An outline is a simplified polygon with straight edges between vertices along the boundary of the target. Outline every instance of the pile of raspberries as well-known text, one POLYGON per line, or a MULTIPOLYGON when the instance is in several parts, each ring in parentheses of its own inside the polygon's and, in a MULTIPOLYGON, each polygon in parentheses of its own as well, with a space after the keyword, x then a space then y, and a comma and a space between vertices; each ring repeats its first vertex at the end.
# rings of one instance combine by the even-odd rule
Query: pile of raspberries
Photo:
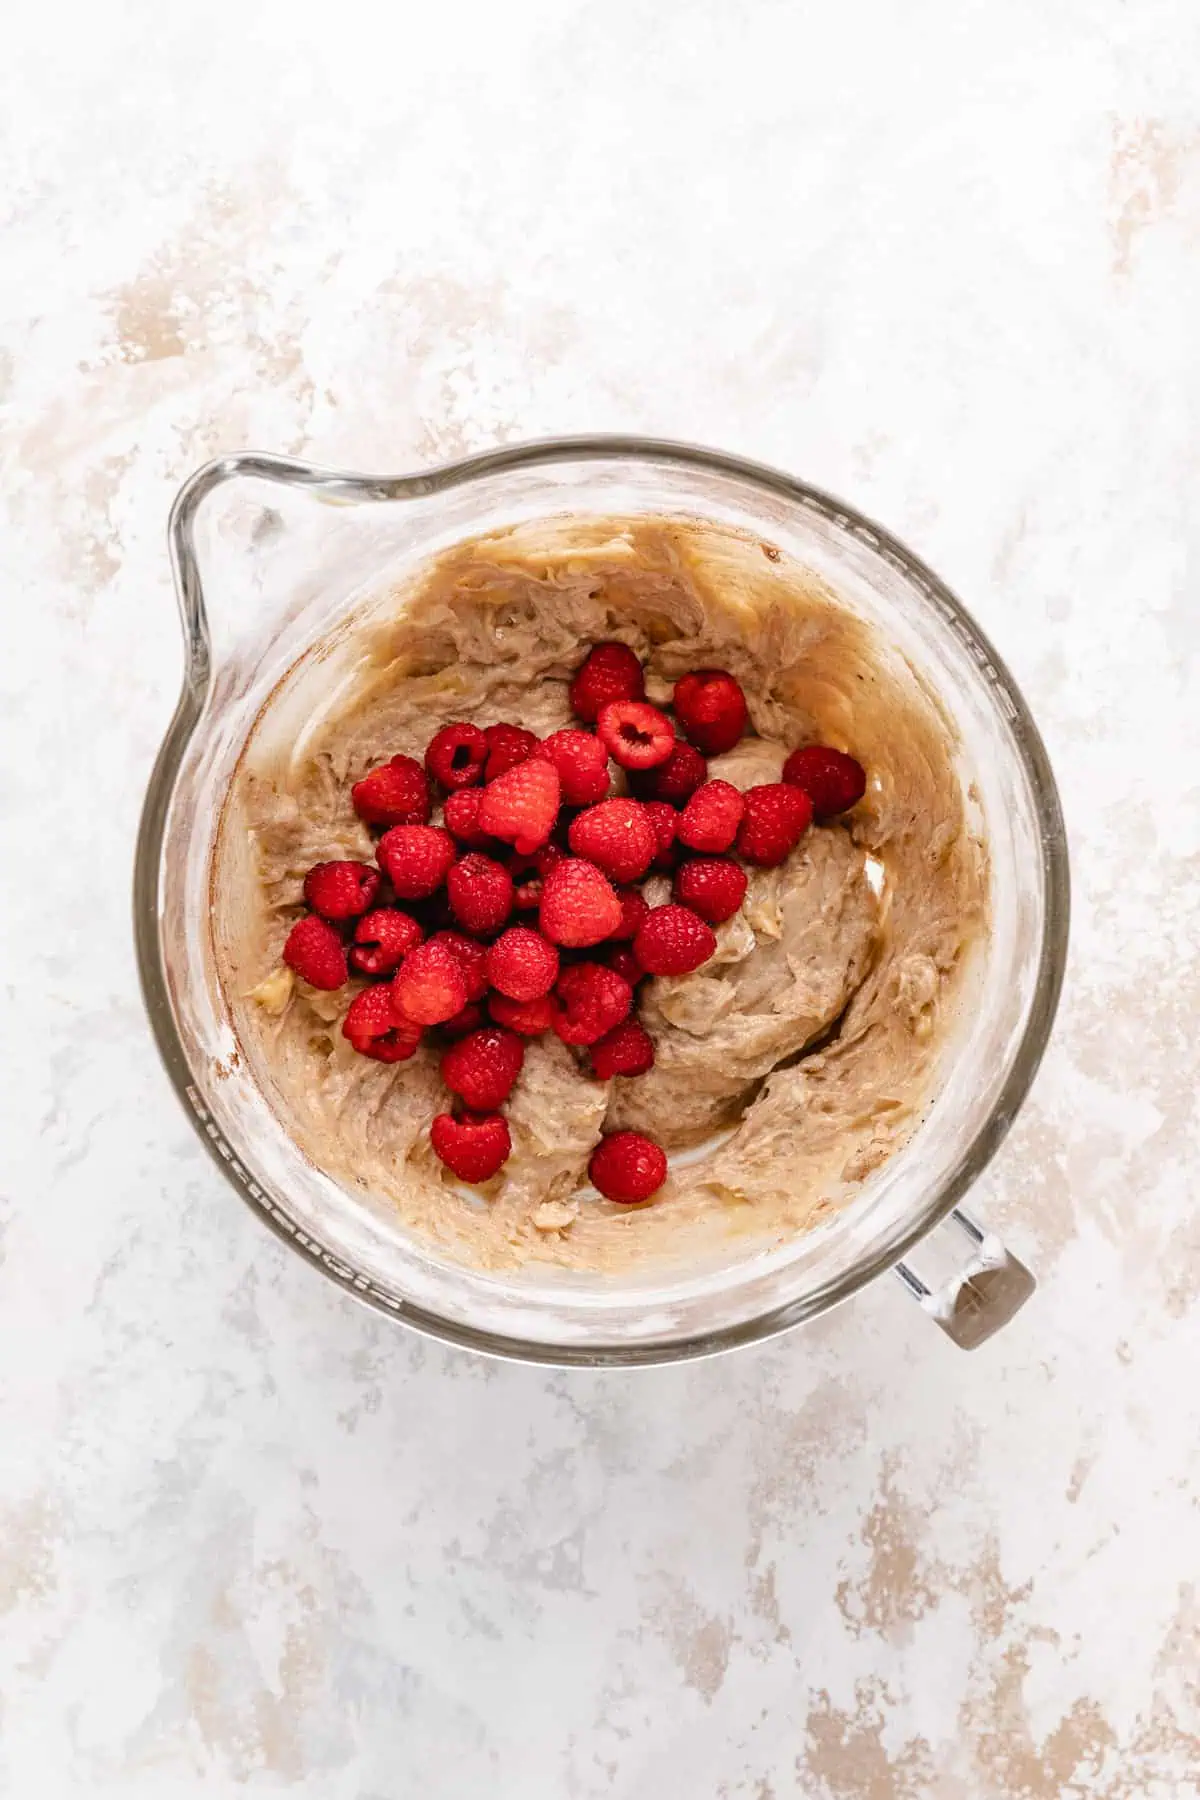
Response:
MULTIPOLYGON (((654 1043, 634 1014, 636 989, 645 976, 682 976, 702 966, 717 949, 713 927, 737 913, 747 888, 744 864, 767 868, 784 862, 810 824, 844 811, 862 798, 866 775, 854 758, 824 745, 797 749, 786 759, 782 780, 745 791, 708 775, 706 758, 732 750, 747 728, 747 704, 739 683, 723 669, 688 672, 673 687, 673 717, 646 702, 642 665, 627 645, 608 641, 593 646, 570 685, 570 704, 580 723, 541 739, 516 724, 451 723, 432 736, 422 763, 399 754, 352 785, 351 800, 360 819, 379 832, 375 866, 346 860, 317 863, 304 878, 307 913, 292 927, 282 954, 289 968, 316 989, 337 990, 355 974, 369 981, 349 1004, 341 1030, 358 1053, 386 1064, 410 1059, 428 1030, 441 1034, 441 1073, 455 1104, 431 1121, 431 1147, 459 1180, 481 1184, 497 1174, 512 1150, 508 1124, 500 1109, 521 1073, 527 1039, 552 1030, 566 1044, 586 1049, 595 1078, 638 1077, 654 1065, 654 1043), (673 874, 672 903, 651 907, 637 886, 648 874, 673 874), (610 757, 625 773, 629 794, 611 797, 610 757), (443 794, 441 824, 430 823, 437 790, 443 794)), ((607 1199, 629 1205, 650 1199, 667 1177, 663 1148, 638 1132, 603 1135, 589 1162, 589 1178, 607 1199)))

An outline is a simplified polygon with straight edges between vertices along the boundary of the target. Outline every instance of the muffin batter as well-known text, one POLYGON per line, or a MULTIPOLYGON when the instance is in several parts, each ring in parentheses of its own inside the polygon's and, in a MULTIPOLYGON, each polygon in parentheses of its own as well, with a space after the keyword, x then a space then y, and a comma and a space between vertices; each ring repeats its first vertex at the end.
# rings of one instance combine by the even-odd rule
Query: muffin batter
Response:
POLYGON ((956 772, 954 726, 910 666, 803 570, 757 539, 696 520, 549 519, 454 547, 396 594, 390 624, 363 629, 356 681, 289 759, 270 758, 252 733, 223 812, 213 880, 216 959, 236 1031, 258 1081, 304 1152, 339 1181, 386 1196, 406 1224, 458 1258, 497 1268, 533 1259, 595 1270, 769 1245, 844 1203, 910 1132, 929 1093, 972 945, 986 927, 987 861, 956 772), (789 750, 816 740, 849 750, 869 771, 866 797, 843 819, 812 827, 783 866, 752 870, 742 910, 717 930, 718 954, 692 975, 649 979, 639 992, 639 1016, 655 1042, 656 1064, 645 1076, 600 1081, 553 1034, 527 1041, 524 1070, 507 1105, 513 1154, 485 1195, 460 1187, 431 1151, 427 1126, 446 1101, 434 1045, 391 1067, 357 1055, 339 1028, 357 986, 324 994, 296 979, 279 958, 311 864, 339 858, 373 860, 374 841, 351 807, 349 785, 396 751, 416 756, 441 724, 513 720, 541 735, 573 723, 566 687, 592 641, 624 640, 645 663, 648 700, 664 704, 678 676, 699 667, 726 667, 745 689, 752 733, 708 769, 741 789, 777 780, 789 750), (607 1203, 586 1188, 586 1164, 603 1126, 640 1129, 683 1157, 652 1204, 632 1209, 607 1203))

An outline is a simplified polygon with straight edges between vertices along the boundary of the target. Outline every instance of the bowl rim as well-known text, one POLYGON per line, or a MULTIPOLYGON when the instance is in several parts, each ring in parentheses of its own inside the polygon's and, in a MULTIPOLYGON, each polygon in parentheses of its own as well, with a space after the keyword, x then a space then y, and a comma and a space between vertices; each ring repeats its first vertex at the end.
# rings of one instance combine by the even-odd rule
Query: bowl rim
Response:
POLYGON ((889 1269, 945 1219, 995 1155, 1029 1091, 1048 1044, 1064 980, 1070 913, 1069 857, 1061 802, 1042 736, 1008 666, 960 600, 903 542, 850 504, 769 465, 692 443, 623 434, 551 437, 492 449, 406 476, 382 477, 328 469, 296 459, 253 453, 225 456, 199 467, 179 488, 167 523, 170 557, 184 639, 185 661, 179 699, 153 764, 139 823, 133 869, 133 920, 136 957, 142 995, 160 1058, 180 1102, 217 1167, 267 1227, 315 1268, 377 1313, 400 1320, 430 1338, 502 1359, 548 1366, 650 1366, 699 1358, 769 1339, 838 1305, 889 1269), (1006 698, 1010 729, 1035 801, 1041 851, 1044 901, 1041 941, 1033 996, 1011 1066, 987 1118, 919 1210, 886 1234, 871 1257, 804 1296, 715 1331, 622 1344, 557 1344, 517 1338, 443 1317, 359 1275, 305 1227, 299 1225, 215 1127, 175 1022, 160 931, 162 852, 179 767, 203 712, 213 674, 207 615, 194 542, 195 520, 207 496, 232 479, 257 478, 339 501, 374 502, 431 497, 487 475, 543 465, 608 459, 714 471, 815 511, 891 562, 951 624, 1006 698))

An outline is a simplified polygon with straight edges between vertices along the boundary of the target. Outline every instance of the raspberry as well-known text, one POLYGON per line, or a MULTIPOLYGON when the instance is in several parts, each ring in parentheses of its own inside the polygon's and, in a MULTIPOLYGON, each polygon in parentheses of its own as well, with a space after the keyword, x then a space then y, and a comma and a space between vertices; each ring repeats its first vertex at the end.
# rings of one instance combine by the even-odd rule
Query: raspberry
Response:
POLYGON ((298 921, 290 931, 283 948, 283 960, 295 973, 315 988, 331 991, 340 987, 348 980, 348 965, 341 938, 333 926, 315 914, 310 914, 298 921))
POLYGON ((443 809, 444 826, 461 845, 474 850, 486 850, 494 845, 494 840, 478 828, 478 815, 483 796, 483 789, 477 786, 459 789, 448 794, 443 809))
POLYGON ((426 824, 430 816, 431 804, 428 781, 425 771, 415 759, 405 755, 395 755, 388 763, 374 769, 351 787, 351 801, 358 815, 366 824, 386 827, 426 824))
POLYGON ((637 1204, 650 1198, 665 1182, 668 1172, 667 1158, 660 1147, 642 1134, 630 1131, 620 1131, 604 1137, 592 1153, 588 1170, 591 1181, 605 1198, 622 1204, 637 1204))
POLYGON ((484 781, 489 782, 531 757, 540 742, 534 733, 513 724, 504 722, 485 727, 484 736, 489 750, 484 770, 484 781))
POLYGON ((513 907, 513 880, 507 868, 486 856, 473 852, 467 854, 451 868, 447 877, 447 891, 451 909, 457 921, 469 932, 488 933, 499 929, 509 917, 513 907))
POLYGON ((555 991, 562 1010, 554 1022, 554 1029, 563 1042, 574 1045, 593 1045, 629 1015, 633 1000, 633 987, 612 969, 595 962, 582 962, 564 969, 560 975, 555 991))
POLYGON ((745 814, 736 839, 736 851, 746 861, 758 866, 769 867, 781 864, 796 846, 812 817, 811 801, 804 791, 788 783, 759 784, 745 793, 745 814))
POLYGON ((606 958, 607 966, 620 975, 633 987, 645 977, 645 973, 638 961, 631 948, 623 946, 609 953, 606 958))
POLYGON ((486 951, 483 945, 457 931, 448 929, 439 931, 428 941, 440 945, 451 954, 457 963, 466 987, 467 1002, 481 1001, 487 993, 488 985, 485 971, 486 951))
POLYGON ((717 940, 710 926, 686 905, 668 904, 651 910, 639 929, 634 941, 634 953, 643 970, 652 975, 682 975, 694 971, 714 954, 717 940))
POLYGON ((677 830, 679 841, 690 849, 710 853, 725 852, 733 843, 746 808, 742 794, 731 784, 719 778, 703 783, 688 801, 679 818, 677 830))
POLYGON ((605 704, 618 700, 642 700, 645 690, 642 666, 634 652, 622 643, 606 642, 593 647, 570 684, 569 699, 573 711, 587 722, 594 723, 605 704))
POLYGON ((676 844, 678 816, 672 806, 664 801, 648 801, 643 803, 643 810, 656 834, 657 846, 656 853, 651 866, 656 869, 667 870, 673 869, 678 859, 676 844))
POLYGON ((420 1044, 422 1029, 396 1013, 389 984, 376 984, 365 989, 353 999, 343 1021, 342 1032, 357 1052, 382 1063, 396 1063, 411 1058, 420 1044))
POLYGON ((589 805, 604 799, 610 791, 607 749, 594 734, 576 728, 567 728, 551 734, 540 744, 537 754, 554 765, 559 774, 562 798, 565 803, 576 806, 589 805))
POLYGON ((491 1111, 500 1106, 510 1093, 522 1068, 525 1051, 520 1036, 493 1025, 469 1034, 445 1051, 441 1060, 441 1073, 446 1084, 473 1111, 491 1111))
POLYGON ((539 758, 531 758, 500 775, 485 788, 478 815, 480 829, 514 846, 521 855, 531 854, 547 842, 557 818, 560 801, 560 781, 554 765, 539 758))
POLYGON ((496 1023, 525 1036, 538 1036, 551 1029, 558 1014, 558 1003, 549 995, 523 1002, 512 999, 501 993, 494 993, 489 1000, 489 1010, 496 1023))
POLYGON ((566 852, 551 842, 529 857, 514 858, 509 865, 514 882, 514 904, 518 910, 531 910, 539 905, 545 876, 553 866, 564 858, 566 852))
POLYGON ((689 907, 709 924, 716 925, 732 917, 741 906, 747 887, 746 873, 734 862, 726 858, 698 858, 685 864, 676 874, 673 886, 674 900, 689 907))
POLYGON ((435 937, 414 948, 406 957, 392 982, 392 993, 395 1006, 405 1018, 418 1025, 433 1025, 452 1018, 468 1001, 468 989, 462 968, 457 958, 444 942, 435 937))
POLYGON ((821 821, 847 810, 862 798, 866 787, 866 775, 862 765, 849 755, 827 746, 813 745, 793 751, 783 765, 782 780, 796 786, 810 797, 814 816, 821 821))
POLYGON ((498 1112, 481 1115, 465 1114, 457 1118, 447 1113, 436 1115, 430 1126, 430 1143, 438 1157, 460 1180, 470 1183, 483 1183, 496 1174, 511 1153, 511 1139, 507 1122, 498 1112))
POLYGON ((682 806, 707 777, 707 764, 703 756, 689 743, 676 741, 668 758, 656 767, 648 770, 631 772, 630 786, 639 797, 648 800, 668 802, 676 806, 682 806))
POLYGON ((614 701, 603 707, 597 722, 598 738, 621 768, 632 770, 646 770, 663 764, 670 756, 676 740, 673 726, 665 714, 650 705, 633 701, 614 701))
POLYGON ((624 883, 638 880, 645 875, 658 848, 656 833, 639 801, 614 797, 588 809, 576 816, 569 829, 568 839, 571 850, 594 863, 613 879, 624 883))
POLYGON ((625 941, 632 940, 643 919, 650 909, 648 903, 638 889, 628 888, 618 892, 618 897, 621 907, 621 924, 609 935, 612 939, 625 941))
POLYGON ((539 913, 541 933, 554 943, 573 948, 594 946, 611 935, 621 922, 621 904, 607 878, 595 865, 585 860, 567 857, 552 868, 544 881, 539 913))
POLYGON ((508 864, 514 883, 514 905, 519 910, 528 910, 537 907, 540 902, 544 876, 556 862, 562 860, 565 853, 557 844, 549 843, 530 856, 511 856, 508 864))
POLYGON ((461 1038, 484 1027, 487 1022, 487 1017, 482 1006, 473 1002, 469 1002, 448 1020, 442 1022, 439 1028, 444 1035, 454 1038, 461 1038))
POLYGON ((395 971, 406 954, 423 940, 422 928, 407 914, 398 908, 378 908, 367 913, 356 923, 354 943, 349 952, 351 966, 364 973, 373 976, 389 975, 395 971))
POLYGON ((599 1079, 606 1080, 618 1075, 630 1077, 646 1073, 654 1065, 655 1055, 653 1041, 640 1023, 631 1017, 619 1024, 591 1047, 591 1060, 593 1072, 599 1079))
POLYGON ((453 790, 473 785, 481 780, 490 750, 484 733, 478 726, 464 722, 454 722, 440 729, 431 740, 425 752, 425 765, 428 772, 446 788, 453 790))
POLYGON ((312 865, 305 877, 303 886, 304 898, 312 909, 328 920, 342 921, 367 911, 378 893, 381 878, 378 871, 360 861, 328 861, 312 865))
POLYGON ((393 827, 379 841, 376 853, 378 862, 390 879, 398 898, 411 900, 430 896, 441 885, 457 857, 457 847, 449 833, 440 827, 419 825, 393 827))
POLYGON ((504 932, 486 952, 486 977, 491 986, 506 997, 519 1002, 533 1001, 549 993, 557 978, 559 966, 558 950, 541 933, 524 926, 517 925, 504 932))
POLYGON ((743 692, 737 681, 725 670, 705 669, 684 675, 676 684, 674 691, 674 710, 686 737, 698 750, 707 755, 717 755, 732 749, 742 736, 747 722, 747 707, 743 692))

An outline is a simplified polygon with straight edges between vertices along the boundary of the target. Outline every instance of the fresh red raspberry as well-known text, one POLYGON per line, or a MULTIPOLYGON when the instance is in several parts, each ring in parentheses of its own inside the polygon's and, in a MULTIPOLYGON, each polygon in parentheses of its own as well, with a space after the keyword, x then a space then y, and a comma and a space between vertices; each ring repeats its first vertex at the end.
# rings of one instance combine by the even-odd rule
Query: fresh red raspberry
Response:
POLYGON ((690 849, 707 853, 719 853, 728 850, 733 843, 745 811, 743 795, 731 784, 719 778, 703 783, 688 801, 679 817, 677 830, 679 841, 690 849))
POLYGON ((690 744, 677 740, 668 758, 658 766, 644 771, 630 771, 630 785, 634 793, 646 800, 667 802, 675 806, 682 806, 707 777, 706 759, 690 744))
POLYGON ((344 921, 367 911, 378 893, 381 880, 379 872, 368 865, 357 861, 342 860, 319 863, 310 868, 304 879, 303 890, 305 900, 314 911, 330 921, 344 921))
POLYGON ((642 1134, 630 1131, 620 1131, 604 1137, 592 1153, 588 1170, 591 1181, 603 1196, 611 1201, 624 1204, 637 1204, 649 1199, 666 1182, 668 1171, 667 1157, 660 1147, 642 1134))
POLYGON ((558 950, 541 933, 525 926, 516 925, 504 932, 486 952, 486 976, 491 987, 512 1000, 523 1002, 535 1000, 549 993, 557 978, 559 966, 558 950))
POLYGON ((811 745, 792 752, 784 763, 781 780, 799 788, 810 797, 814 817, 822 821, 849 809, 862 798, 866 787, 866 774, 861 764, 849 755, 827 746, 811 745))
POLYGON ((422 941, 423 933, 416 921, 400 909, 386 907, 372 910, 359 919, 355 928, 354 943, 349 952, 349 961, 354 968, 367 975, 380 976, 394 973, 407 953, 422 941))
POLYGON ((468 787, 481 781, 489 753, 489 747, 484 732, 475 725, 462 721, 452 723, 440 729, 431 740, 425 752, 425 765, 429 774, 450 790, 468 787))
POLYGON ((622 913, 620 926, 610 934, 612 939, 620 941, 631 941, 642 921, 650 909, 648 903, 640 891, 635 888, 619 889, 618 896, 622 913))
POLYGON ((747 721, 747 707, 744 694, 738 682, 725 670, 705 669, 687 674, 676 683, 674 691, 674 710, 685 735, 695 748, 709 756, 721 754, 733 748, 743 735, 747 721))
POLYGON ((331 923, 314 914, 309 914, 297 922, 291 929, 283 947, 283 960, 295 973, 315 988, 331 991, 341 987, 348 979, 347 957, 341 938, 331 923))
POLYGON ((514 846, 519 854, 530 855, 548 841, 558 816, 561 792, 558 774, 553 764, 539 758, 529 759, 508 770, 486 786, 478 815, 480 829, 514 846))
POLYGON ((384 1063, 396 1063, 413 1057, 421 1039, 422 1028, 397 1015, 389 985, 380 983, 366 988, 353 999, 343 1021, 342 1032, 357 1052, 384 1063))
POLYGON ((558 1014, 558 1004, 549 994, 529 1001, 517 1001, 501 993, 492 993, 488 1003, 490 1014, 496 1023, 525 1036, 539 1036, 551 1029, 558 1014))
POLYGON ((366 824, 378 826, 418 825, 427 823, 431 812, 429 785, 425 770, 414 758, 397 754, 388 763, 374 769, 351 787, 351 798, 355 811, 366 824))
POLYGON ((468 1001, 468 988, 460 962, 445 943, 433 938, 414 948, 406 957, 391 984, 394 1004, 406 1019, 421 1026, 438 1024, 453 1017, 468 1001))
POLYGON ((746 862, 768 868, 782 863, 796 846, 812 818, 811 801, 804 791, 788 783, 759 784, 745 793, 745 814, 736 839, 736 851, 746 862))
POLYGON ((642 700, 645 690, 642 666, 634 652, 622 643, 606 642, 593 647, 571 683, 569 691, 570 705, 577 716, 590 723, 595 722, 602 708, 610 702, 620 700, 642 700))
POLYGON ((537 755, 553 764, 559 774, 562 799, 566 804, 577 806, 594 804, 607 796, 611 787, 607 750, 597 737, 590 732, 575 728, 566 728, 549 735, 538 748, 537 755))
POLYGON ((649 974, 677 976, 692 972, 709 959, 716 950, 716 938, 710 926, 688 907, 677 904, 667 904, 651 910, 639 929, 634 941, 634 953, 642 968, 649 974))
POLYGON ((462 1181, 473 1184, 485 1182, 497 1173, 511 1152, 511 1138, 506 1120, 498 1112, 481 1115, 465 1114, 458 1117, 445 1113, 435 1116, 430 1127, 431 1144, 439 1159, 462 1181))
POLYGON ((484 733, 488 748, 488 755, 484 770, 484 781, 489 782, 531 757, 540 742, 534 733, 513 724, 502 722, 486 727, 484 733))
POLYGON ((534 909, 539 905, 545 876, 553 866, 564 858, 566 852, 556 844, 549 843, 529 857, 511 857, 509 866, 514 882, 514 905, 519 911, 534 909))
POLYGON ((445 1051, 441 1060, 442 1077, 448 1087, 461 1098, 471 1110, 484 1112, 496 1109, 507 1099, 522 1068, 525 1051, 520 1035, 496 1026, 489 1026, 467 1035, 445 1051))
POLYGON ((566 848, 551 842, 536 852, 534 860, 538 874, 544 883, 551 870, 567 858, 566 848))
POLYGON ((690 908, 709 924, 716 925, 732 917, 739 909, 746 893, 747 879, 745 871, 729 858, 697 858, 684 864, 676 874, 673 886, 674 900, 690 908))
POLYGON ((636 881, 645 875, 658 848, 656 833, 640 802, 626 798, 613 798, 587 809, 575 818, 569 827, 568 842, 572 852, 593 862, 615 881, 626 883, 636 881))
POLYGON ((618 1075, 632 1077, 646 1073, 654 1064, 655 1054, 653 1041, 642 1025, 635 1019, 628 1018, 615 1027, 591 1047, 591 1061, 593 1072, 599 1079, 606 1080, 618 1075))
POLYGON ((623 945, 607 955, 605 960, 608 967, 628 981, 632 987, 645 978, 645 973, 631 949, 623 945))
POLYGON ((476 786, 457 790, 448 794, 443 809, 444 826, 462 846, 475 850, 485 850, 494 847, 494 840, 478 828, 478 815, 483 796, 483 788, 476 786))
POLYGON ((678 824, 678 816, 674 808, 666 801, 648 801, 643 803, 643 809, 655 833, 657 842, 656 854, 651 865, 653 869, 670 870, 674 868, 678 859, 676 843, 678 824))
POLYGON ((597 736, 614 760, 623 768, 629 770, 647 770, 665 763, 671 755, 676 739, 671 721, 659 710, 643 702, 615 701, 603 707, 597 722, 597 736))
POLYGON ((447 877, 447 892, 451 909, 457 921, 469 932, 488 933, 499 929, 510 916, 513 906, 513 881, 508 869, 483 854, 472 852, 464 856, 451 868, 447 877))
POLYGON ((564 859, 566 852, 556 844, 549 843, 529 857, 512 857, 509 866, 514 882, 514 906, 521 911, 535 909, 539 905, 545 876, 556 863, 564 859))
POLYGON ((539 923, 542 934, 556 944, 575 948, 592 946, 608 938, 621 922, 621 904, 611 884, 601 870, 586 860, 567 857, 553 867, 545 878, 539 912, 539 923))
POLYGON ((469 1002, 457 1013, 442 1023, 438 1029, 446 1036, 453 1038, 461 1038, 486 1026, 488 1018, 482 1006, 474 1002, 469 1002))
POLYGON ((583 962, 566 967, 560 974, 555 993, 562 1010, 554 1022, 554 1029, 563 1042, 574 1045, 589 1045, 595 1043, 628 1016, 633 1002, 633 990, 630 984, 610 968, 596 962, 583 962))
POLYGON ((488 986, 486 974, 486 947, 456 930, 445 929, 436 932, 429 942, 439 944, 450 953, 457 963, 465 985, 467 1002, 482 1001, 487 994, 488 986))
POLYGON ((376 852, 378 862, 391 881, 397 898, 410 900, 429 897, 441 886, 458 855, 458 848, 450 834, 440 827, 419 825, 393 827, 379 841, 376 852))

